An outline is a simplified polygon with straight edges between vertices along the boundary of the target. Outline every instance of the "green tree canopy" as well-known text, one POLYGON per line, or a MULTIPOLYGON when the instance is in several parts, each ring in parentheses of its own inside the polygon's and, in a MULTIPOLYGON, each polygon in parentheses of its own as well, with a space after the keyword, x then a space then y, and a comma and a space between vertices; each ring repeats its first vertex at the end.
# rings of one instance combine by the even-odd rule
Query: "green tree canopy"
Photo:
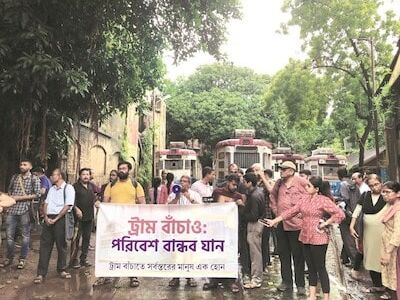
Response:
POLYGON ((227 20, 240 17, 238 0, 186 1, 104 1, 84 1, 0 0, 0 110, 2 114, 0 121, 0 135, 3 139, 11 141, 0 154, 3 160, 19 159, 20 156, 41 154, 40 160, 45 164, 48 153, 63 152, 68 142, 68 135, 73 121, 87 121, 100 122, 116 111, 123 112, 129 103, 140 101, 146 89, 159 85, 164 73, 164 67, 161 61, 163 50, 172 49, 176 60, 186 59, 198 50, 204 50, 217 57, 221 56, 219 49, 225 38, 227 20))
POLYGON ((304 50, 306 50, 312 62, 313 67, 330 77, 333 83, 339 83, 339 97, 335 99, 333 117, 337 119, 335 123, 337 131, 348 132, 349 126, 341 126, 343 122, 339 120, 343 115, 343 109, 349 122, 356 122, 355 126, 349 127, 354 131, 350 133, 358 141, 360 152, 359 160, 362 165, 364 158, 364 150, 368 137, 373 125, 374 100, 375 90, 372 81, 370 44, 368 41, 372 42, 374 48, 377 79, 381 80, 383 75, 385 75, 392 56, 392 42, 394 37, 398 38, 400 31, 400 23, 392 11, 383 12, 383 1, 375 0, 334 0, 330 1, 320 0, 311 1, 305 0, 284 0, 283 11, 291 13, 291 18, 288 23, 283 25, 283 31, 287 31, 287 26, 299 26, 304 50))

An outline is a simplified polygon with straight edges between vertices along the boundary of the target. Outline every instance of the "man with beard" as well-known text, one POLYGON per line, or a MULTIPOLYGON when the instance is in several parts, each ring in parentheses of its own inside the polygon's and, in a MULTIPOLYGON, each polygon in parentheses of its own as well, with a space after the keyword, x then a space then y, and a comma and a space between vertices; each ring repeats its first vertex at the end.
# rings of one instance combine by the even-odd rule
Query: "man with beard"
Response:
MULTIPOLYGON (((244 206, 243 195, 237 192, 237 190, 240 180, 238 176, 234 174, 230 174, 226 179, 226 183, 224 187, 219 188, 215 189, 212 195, 214 202, 223 203, 227 203, 234 202, 238 205, 239 215, 239 229, 241 225, 241 214, 243 211, 244 206)), ((203 290, 209 290, 217 288, 219 282, 227 282, 230 286, 232 292, 235 293, 239 292, 239 282, 231 278, 227 279, 223 278, 218 279, 216 278, 211 278, 209 283, 205 283, 203 286, 203 290)), ((249 276, 250 272, 250 264, 249 259, 245 260, 246 255, 241 249, 240 245, 244 244, 240 242, 241 236, 239 233, 239 250, 242 268, 243 273, 249 276)), ((245 240, 244 243, 247 243, 245 240)))
MULTIPOLYGON (((129 173, 132 169, 132 164, 126 161, 118 163, 118 179, 107 186, 104 192, 104 202, 118 203, 129 204, 146 204, 145 200, 145 196, 143 188, 137 181, 129 176, 129 173)), ((139 282, 137 277, 130 277, 130 287, 139 287, 139 282)))
POLYGON ((90 180, 90 169, 84 168, 79 171, 79 180, 74 184, 75 194, 75 204, 74 208, 75 216, 75 228, 78 228, 77 236, 73 240, 71 244, 71 256, 70 263, 73 268, 90 267, 91 265, 87 260, 89 246, 94 215, 94 205, 98 206, 100 202, 96 202, 96 198, 92 186, 89 184, 90 180), (82 244, 81 248, 80 263, 77 259, 81 237, 82 237, 82 244))
POLYGON ((21 229, 22 237, 22 246, 19 261, 17 268, 22 270, 25 266, 25 261, 29 250, 30 230, 30 224, 31 222, 29 210, 31 209, 31 202, 35 199, 40 199, 40 180, 36 175, 31 174, 32 164, 29 160, 23 159, 19 164, 20 174, 15 174, 12 178, 9 185, 8 190, 9 195, 17 202, 7 210, 6 223, 7 227, 6 231, 7 239, 7 257, 0 266, 1 267, 9 266, 12 262, 15 254, 15 235, 17 226, 21 229))

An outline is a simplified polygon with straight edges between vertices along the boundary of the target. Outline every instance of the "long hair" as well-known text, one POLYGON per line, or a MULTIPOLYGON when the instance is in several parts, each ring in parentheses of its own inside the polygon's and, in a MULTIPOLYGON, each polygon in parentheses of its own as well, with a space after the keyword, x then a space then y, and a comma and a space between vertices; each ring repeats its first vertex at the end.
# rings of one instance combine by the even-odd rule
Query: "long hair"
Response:
POLYGON ((156 204, 157 202, 158 191, 158 187, 160 186, 162 181, 160 177, 157 177, 153 178, 152 186, 153 188, 154 203, 156 204))
POLYGON ((318 188, 318 194, 323 195, 329 198, 334 201, 334 199, 331 193, 330 185, 328 181, 324 181, 320 176, 312 176, 309 178, 309 182, 316 188, 318 188))
POLYGON ((174 179, 174 174, 172 173, 167 173, 166 177, 167 183, 167 188, 169 194, 170 190, 170 189, 174 179))

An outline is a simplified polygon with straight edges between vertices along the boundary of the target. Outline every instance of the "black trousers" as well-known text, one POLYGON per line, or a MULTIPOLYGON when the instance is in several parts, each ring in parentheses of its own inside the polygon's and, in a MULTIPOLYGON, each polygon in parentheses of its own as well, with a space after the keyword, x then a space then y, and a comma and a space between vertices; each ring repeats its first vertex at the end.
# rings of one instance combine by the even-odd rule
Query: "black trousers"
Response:
MULTIPOLYGON (((63 217, 54 224, 50 225, 44 224, 42 230, 40 241, 40 246, 39 261, 37 271, 37 275, 47 276, 49 262, 54 244, 55 242, 58 254, 57 265, 57 272, 61 272, 66 269, 67 247, 67 243, 65 237, 65 217, 63 217)), ((54 219, 57 215, 49 215, 48 218, 54 219)))
POLYGON ((382 278, 381 273, 373 271, 369 271, 371 279, 373 283, 373 286, 376 287, 383 287, 382 280, 382 278))
POLYGON ((354 259, 353 265, 353 269, 356 271, 360 271, 361 268, 363 264, 363 254, 362 254, 357 251, 357 252, 354 259))
POLYGON ((346 256, 347 256, 353 264, 355 260, 357 252, 356 248, 355 239, 351 236, 349 228, 349 226, 346 222, 342 222, 339 226, 340 231, 343 243, 343 248, 341 257, 343 261, 346 256))
POLYGON ((270 249, 269 242, 270 238, 271 228, 265 227, 264 227, 262 237, 262 251, 263 265, 263 269, 265 269, 270 262, 270 249))
POLYGON ((85 262, 87 258, 91 235, 93 220, 89 220, 87 221, 77 221, 76 225, 77 234, 74 238, 71 244, 71 254, 70 263, 74 264, 76 262, 79 249, 79 244, 82 237, 82 242, 80 260, 81 263, 85 262))
POLYGON ((304 244, 303 246, 304 256, 307 262, 309 273, 309 285, 315 287, 317 286, 318 277, 320 281, 323 293, 330 293, 330 286, 329 277, 327 272, 325 263, 328 244, 322 245, 316 245, 304 244))
POLYGON ((242 273, 243 277, 245 275, 250 276, 250 272, 251 267, 250 256, 249 247, 247 241, 247 227, 245 224, 241 224, 239 228, 239 238, 238 243, 239 245, 240 263, 242 269, 242 273))
POLYGON ((281 222, 276 230, 278 245, 278 252, 281 264, 281 275, 283 283, 285 283, 290 286, 294 285, 293 284, 292 259, 293 258, 295 274, 295 282, 297 287, 304 287, 305 283, 304 272, 305 264, 302 246, 302 243, 298 240, 300 231, 285 231, 281 222))

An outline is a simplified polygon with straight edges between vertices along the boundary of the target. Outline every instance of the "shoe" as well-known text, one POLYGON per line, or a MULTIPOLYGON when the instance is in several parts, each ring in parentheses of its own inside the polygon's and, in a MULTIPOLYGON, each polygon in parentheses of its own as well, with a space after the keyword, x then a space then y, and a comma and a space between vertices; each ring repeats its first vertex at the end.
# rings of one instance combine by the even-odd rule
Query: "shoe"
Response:
POLYGON ((172 287, 176 287, 178 286, 180 282, 179 278, 174 278, 169 281, 169 286, 172 287))
POLYGON ((77 261, 75 262, 71 265, 72 268, 77 269, 81 268, 81 264, 77 261))
POLYGON ((89 245, 88 250, 93 251, 95 250, 95 246, 89 245))
POLYGON ((261 286, 261 282, 255 281, 251 281, 251 282, 243 286, 245 289, 249 289, 260 288, 261 286))
POLYGON ((238 293, 240 290, 239 286, 235 283, 232 283, 230 287, 232 293, 238 293))
POLYGON ((243 285, 250 284, 251 281, 249 276, 248 275, 244 275, 243 278, 243 285))
POLYGON ((212 280, 208 283, 204 283, 203 288, 203 290, 212 290, 217 288, 218 286, 218 284, 214 281, 212 280))
POLYGON ((13 259, 6 258, 1 264, 0 262, 0 267, 3 268, 8 266, 12 264, 13 260, 13 259))
POLYGON ((17 266, 17 269, 24 269, 26 264, 26 263, 25 259, 19 259, 19 262, 17 266))
POLYGON ((187 281, 186 285, 190 287, 197 287, 197 283, 194 278, 188 278, 187 281))
POLYGON ((34 284, 41 284, 43 281, 44 277, 41 275, 37 275, 37 276, 33 281, 34 284))
POLYGON ((306 295, 306 291, 304 287, 297 287, 297 295, 302 296, 306 295))
POLYGON ((130 287, 133 288, 134 288, 138 287, 140 283, 139 282, 137 278, 138 277, 131 277, 130 280, 130 287))
POLYGON ((294 289, 291 287, 293 286, 290 286, 287 284, 283 282, 284 283, 281 283, 278 287, 277 285, 277 290, 283 292, 294 289))
POLYGON ((86 267, 91 267, 92 265, 89 261, 85 260, 86 261, 81 261, 80 264, 81 266, 86 267))
POLYGON ((71 277, 71 274, 65 271, 61 271, 59 274, 60 278, 65 279, 71 279, 72 275, 71 277))
POLYGON ((360 272, 353 269, 352 269, 350 273, 350 276, 355 280, 359 281, 362 279, 362 275, 361 277, 360 272))

